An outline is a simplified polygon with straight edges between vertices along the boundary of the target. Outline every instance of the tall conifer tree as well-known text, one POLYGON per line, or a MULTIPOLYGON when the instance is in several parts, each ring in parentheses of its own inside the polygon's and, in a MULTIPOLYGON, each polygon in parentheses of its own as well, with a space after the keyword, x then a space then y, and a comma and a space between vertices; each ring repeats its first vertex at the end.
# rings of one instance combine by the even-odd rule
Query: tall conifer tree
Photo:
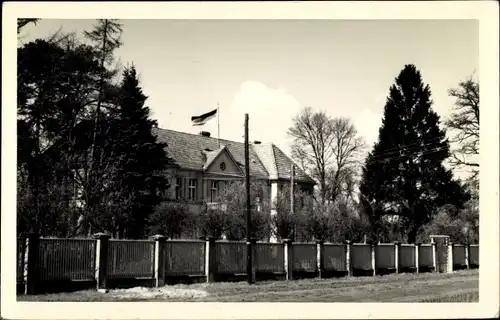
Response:
POLYGON ((100 183, 100 178, 98 173, 101 169, 102 161, 102 152, 105 152, 100 148, 106 135, 101 126, 103 118, 103 111, 104 103, 108 100, 112 86, 110 82, 116 71, 113 67, 114 55, 114 51, 122 45, 121 39, 122 29, 121 23, 116 19, 98 19, 92 31, 85 31, 84 35, 92 44, 95 49, 101 68, 101 72, 98 78, 98 86, 95 111, 93 112, 94 122, 92 133, 92 143, 89 152, 89 170, 87 170, 85 185, 86 192, 86 206, 87 216, 94 217, 99 214, 100 209, 99 192, 98 188, 94 188, 100 183))
POLYGON ((414 242, 419 228, 433 217, 440 206, 450 203, 460 208, 467 199, 467 196, 458 182, 453 179, 452 173, 443 166, 443 161, 450 156, 449 144, 445 136, 445 131, 439 127, 439 117, 431 108, 432 104, 430 87, 424 84, 420 73, 414 65, 405 65, 392 86, 386 102, 382 126, 379 130, 378 141, 366 159, 360 188, 363 207, 371 222, 374 240, 379 237, 384 216, 398 216, 409 242, 414 242))
POLYGON ((147 98, 140 87, 135 67, 132 66, 124 70, 116 108, 111 116, 109 134, 106 140, 109 145, 104 149, 111 150, 117 162, 116 167, 110 180, 110 189, 118 196, 114 200, 115 205, 110 209, 115 212, 118 204, 126 202, 125 210, 119 218, 118 226, 120 230, 120 235, 135 238, 143 237, 146 229, 146 221, 155 208, 163 199, 165 193, 169 186, 169 182, 166 175, 166 169, 173 165, 173 161, 167 154, 165 150, 166 144, 157 142, 156 136, 153 131, 157 121, 150 119, 150 109, 144 104, 147 98))

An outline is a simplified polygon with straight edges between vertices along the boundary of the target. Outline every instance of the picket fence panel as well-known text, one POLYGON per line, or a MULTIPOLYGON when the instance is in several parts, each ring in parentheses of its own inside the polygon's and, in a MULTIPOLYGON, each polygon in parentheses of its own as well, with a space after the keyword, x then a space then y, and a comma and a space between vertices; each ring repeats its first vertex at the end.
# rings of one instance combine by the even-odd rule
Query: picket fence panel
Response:
POLYGON ((390 269, 395 268, 395 245, 393 244, 379 244, 375 247, 376 253, 375 251, 376 257, 376 268, 385 269, 390 269))
POLYGON ((316 272, 317 270, 317 245, 309 243, 292 243, 293 270, 297 271, 316 272))
POLYGON ((109 240, 107 273, 110 279, 119 278, 154 278, 154 259, 155 241, 145 240, 109 240))
POLYGON ((372 264, 371 245, 367 244, 353 244, 351 248, 351 264, 353 269, 364 270, 372 270, 372 264))
POLYGON ((399 267, 402 268, 412 268, 416 267, 415 258, 415 245, 409 244, 403 244, 400 246, 399 255, 399 267))
POLYGON ((267 272, 284 273, 284 245, 277 243, 268 243, 258 242, 255 247, 255 259, 256 271, 263 272, 267 272))
POLYGON ((205 252, 206 248, 205 241, 170 240, 166 242, 165 274, 168 276, 177 276, 186 275, 193 276, 200 275, 200 276, 205 274, 205 252))
POLYGON ((469 252, 469 264, 475 266, 479 266, 479 245, 470 245, 469 252))
POLYGON ((324 244, 323 250, 324 254, 323 259, 323 266, 325 271, 347 271, 346 252, 346 246, 343 244, 332 244, 326 243, 328 244, 324 244))
POLYGON ((72 280, 75 281, 90 281, 95 279, 95 259, 96 241, 92 239, 73 239, 51 238, 41 238, 39 241, 38 268, 39 273, 37 278, 41 281, 72 280))
POLYGON ((26 243, 25 239, 18 238, 17 241, 17 283, 22 283, 24 282, 25 262, 25 251, 26 243))
POLYGON ((456 244, 458 245, 453 245, 453 264, 459 266, 465 266, 466 264, 466 260, 465 262, 466 255, 465 250, 466 252, 466 248, 464 245, 460 245, 456 244))
POLYGON ((422 244, 419 248, 419 267, 433 267, 433 248, 431 244, 422 244))
POLYGON ((224 273, 246 273, 246 263, 247 251, 246 242, 238 241, 217 241, 215 244, 215 253, 217 261, 216 266, 217 272, 224 273))

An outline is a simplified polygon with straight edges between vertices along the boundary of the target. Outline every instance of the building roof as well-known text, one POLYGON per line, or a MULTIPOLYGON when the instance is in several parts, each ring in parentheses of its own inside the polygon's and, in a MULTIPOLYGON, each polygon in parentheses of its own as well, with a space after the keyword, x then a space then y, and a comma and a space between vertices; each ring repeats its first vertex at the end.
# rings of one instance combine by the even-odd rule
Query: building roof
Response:
POLYGON ((205 164, 204 162, 203 169, 205 170, 209 167, 212 162, 218 157, 218 155, 222 153, 226 148, 225 146, 222 146, 216 150, 211 150, 211 149, 202 151, 205 153, 206 157, 205 164))
MULTIPOLYGON (((168 143, 167 152, 181 168, 191 170, 203 170, 207 163, 212 161, 222 150, 224 146, 240 167, 244 169, 244 143, 220 139, 220 146, 217 138, 159 128, 154 128, 154 133, 157 135, 159 142, 168 143)), ((285 153, 272 143, 266 143, 264 144, 251 144, 249 147, 250 175, 255 178, 272 179, 270 180, 284 179, 289 180, 291 165, 294 163, 285 153)), ((295 170, 296 174, 295 179, 302 182, 315 183, 314 180, 296 165, 295 170)))

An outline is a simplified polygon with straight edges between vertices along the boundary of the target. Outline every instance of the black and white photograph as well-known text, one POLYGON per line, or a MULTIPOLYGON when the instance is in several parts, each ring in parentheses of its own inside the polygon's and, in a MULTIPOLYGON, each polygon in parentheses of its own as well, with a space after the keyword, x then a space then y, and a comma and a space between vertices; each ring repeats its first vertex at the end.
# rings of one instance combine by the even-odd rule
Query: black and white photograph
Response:
MULTIPOLYGON (((94 3, 82 14, 83 4, 66 2, 58 13, 57 3, 34 3, 41 11, 12 9, 8 21, 11 41, 3 42, 3 65, 10 64, 9 86, 2 85, 3 125, 2 160, 9 158, 2 175, 2 200, 9 198, 8 207, 2 206, 2 309, 10 312, 4 317, 21 317, 24 304, 49 310, 52 302, 107 302, 107 314, 99 314, 94 307, 34 314, 29 317, 67 318, 112 317, 113 302, 129 307, 116 318, 157 318, 172 302, 187 310, 212 305, 214 309, 235 303, 230 315, 215 310, 192 314, 174 312, 167 317, 234 318, 325 318, 320 302, 334 312, 336 304, 349 303, 339 317, 430 317, 448 308, 452 314, 498 314, 498 114, 498 29, 488 38, 479 17, 495 7, 494 2, 450 1, 459 12, 455 16, 444 8, 412 19, 388 15, 389 8, 377 7, 382 20, 357 11, 363 3, 354 2, 350 17, 321 18, 321 3, 307 4, 318 13, 315 19, 297 7, 305 3, 282 3, 285 14, 279 15, 280 2, 269 8, 280 18, 270 18, 265 3, 248 3, 247 19, 243 3, 213 3, 213 16, 192 13, 193 2, 170 18, 174 3, 143 4, 130 2, 102 4, 94 3), (390 314, 391 303, 412 306, 390 314), (268 311, 253 315, 259 307, 253 302, 266 303, 268 311), (363 303, 380 308, 362 313, 363 303), (494 64, 485 64, 483 57, 495 58, 494 64), (487 38, 493 46, 483 49, 487 38)), ((489 17, 484 21, 498 27, 498 15, 489 17)), ((333 2, 322 11, 336 10, 333 2)))

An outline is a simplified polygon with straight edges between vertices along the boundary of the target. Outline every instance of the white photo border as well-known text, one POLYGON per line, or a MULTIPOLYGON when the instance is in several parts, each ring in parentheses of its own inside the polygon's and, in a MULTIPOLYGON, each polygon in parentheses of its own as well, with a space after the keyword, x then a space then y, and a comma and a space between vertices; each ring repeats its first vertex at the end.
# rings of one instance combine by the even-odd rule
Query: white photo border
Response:
POLYGON ((496 317, 499 310, 499 242, 499 139, 499 50, 498 2, 492 1, 421 1, 329 2, 4 2, 2 22, 2 177, 1 298, 1 314, 3 318, 33 319, 240 319, 345 319, 364 318, 403 319, 496 317), (133 19, 373 19, 479 19, 480 71, 480 97, 483 108, 481 115, 481 141, 483 152, 480 156, 480 209, 480 299, 479 303, 355 303, 166 303, 158 302, 124 303, 17 302, 15 291, 16 221, 16 125, 16 52, 17 44, 16 19, 25 17, 33 17, 45 19, 85 19, 108 18, 133 19))

